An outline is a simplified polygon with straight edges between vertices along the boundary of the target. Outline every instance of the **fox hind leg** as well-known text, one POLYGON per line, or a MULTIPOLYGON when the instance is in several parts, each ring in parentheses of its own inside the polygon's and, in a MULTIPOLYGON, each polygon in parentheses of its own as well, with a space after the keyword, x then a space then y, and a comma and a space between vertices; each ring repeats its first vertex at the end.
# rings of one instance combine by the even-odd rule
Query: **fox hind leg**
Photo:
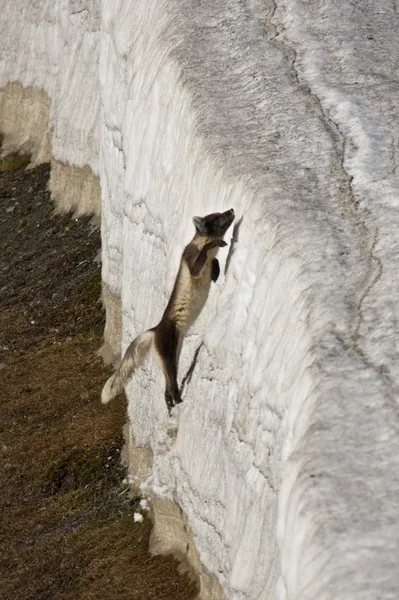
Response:
POLYGON ((175 405, 182 402, 177 382, 178 358, 179 352, 181 345, 179 342, 179 334, 173 322, 161 323, 156 332, 155 341, 156 348, 161 362, 164 373, 166 386, 165 389, 165 399, 169 414, 175 405))
POLYGON ((167 358, 162 360, 162 364, 164 372, 166 384, 165 391, 165 399, 169 414, 175 405, 182 402, 177 382, 177 366, 174 360, 170 360, 168 356, 167 358))

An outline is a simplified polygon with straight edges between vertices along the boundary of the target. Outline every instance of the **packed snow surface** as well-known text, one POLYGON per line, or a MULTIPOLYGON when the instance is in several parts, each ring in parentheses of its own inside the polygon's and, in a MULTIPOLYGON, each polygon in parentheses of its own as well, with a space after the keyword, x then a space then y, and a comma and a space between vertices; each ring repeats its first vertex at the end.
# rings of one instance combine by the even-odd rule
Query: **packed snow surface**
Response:
POLYGON ((202 563, 221 581, 226 598, 234 600, 282 600, 391 599, 399 596, 399 345, 398 341, 399 179, 398 0, 321 0, 315 3, 298 0, 151 0, 45 1, 3 0, 0 28, 0 86, 15 81, 44 90, 52 99, 50 118, 53 156, 76 166, 89 165, 100 179, 102 195, 103 279, 110 293, 122 299, 123 351, 137 334, 157 323, 168 300, 183 248, 194 233, 191 217, 234 207, 239 225, 232 248, 219 251, 223 271, 200 318, 186 339, 180 361, 180 379, 194 363, 192 378, 185 383, 183 404, 170 420, 163 397, 163 375, 154 357, 128 383, 129 413, 135 444, 152 446, 153 468, 143 486, 177 502, 186 513, 202 563))

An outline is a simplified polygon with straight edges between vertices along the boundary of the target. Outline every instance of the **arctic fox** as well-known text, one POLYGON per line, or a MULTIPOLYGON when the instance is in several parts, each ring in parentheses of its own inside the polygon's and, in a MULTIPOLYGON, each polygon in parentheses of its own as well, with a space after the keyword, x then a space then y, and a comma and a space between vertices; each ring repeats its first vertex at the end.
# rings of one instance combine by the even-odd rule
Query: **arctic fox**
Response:
POLYGON ((184 335, 199 315, 207 299, 212 281, 216 282, 220 273, 219 263, 216 257, 218 249, 227 245, 223 238, 235 217, 234 209, 221 213, 213 213, 206 216, 193 218, 196 232, 192 240, 184 249, 174 287, 169 301, 161 320, 157 326, 141 334, 129 345, 119 366, 113 375, 107 380, 102 391, 101 401, 104 405, 114 398, 123 388, 126 381, 143 361, 152 345, 155 348, 163 369, 166 383, 165 394, 166 405, 170 413, 174 405, 182 402, 177 381, 178 362, 184 335))

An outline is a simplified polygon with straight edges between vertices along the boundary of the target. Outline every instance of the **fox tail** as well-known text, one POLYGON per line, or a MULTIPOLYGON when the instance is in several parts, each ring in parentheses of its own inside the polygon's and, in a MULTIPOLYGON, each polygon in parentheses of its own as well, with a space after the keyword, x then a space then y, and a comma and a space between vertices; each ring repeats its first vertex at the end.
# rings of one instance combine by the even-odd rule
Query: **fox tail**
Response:
POLYGON ((104 386, 101 395, 101 404, 107 404, 122 391, 126 382, 131 376, 136 368, 141 365, 147 355, 154 340, 155 330, 151 329, 142 333, 133 340, 126 351, 122 360, 119 366, 111 377, 107 381, 104 386))

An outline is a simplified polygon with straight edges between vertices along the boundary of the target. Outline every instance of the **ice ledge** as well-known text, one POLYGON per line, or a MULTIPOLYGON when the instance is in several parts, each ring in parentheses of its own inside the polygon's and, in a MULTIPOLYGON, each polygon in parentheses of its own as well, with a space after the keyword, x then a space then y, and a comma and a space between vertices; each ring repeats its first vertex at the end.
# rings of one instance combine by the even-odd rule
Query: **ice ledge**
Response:
MULTIPOLYGON (((99 217, 101 213, 101 191, 99 181, 89 166, 85 165, 77 166, 54 159, 52 144, 53 140, 50 125, 50 118, 51 98, 41 89, 30 87, 24 87, 16 81, 7 84, 5 88, 0 89, 0 130, 2 145, 2 153, 6 154, 15 151, 30 154, 32 167, 47 161, 51 163, 51 173, 49 185, 53 200, 58 210, 65 212, 72 211, 78 216, 85 214, 99 217)), ((66 154, 66 160, 73 159, 66 154)))

